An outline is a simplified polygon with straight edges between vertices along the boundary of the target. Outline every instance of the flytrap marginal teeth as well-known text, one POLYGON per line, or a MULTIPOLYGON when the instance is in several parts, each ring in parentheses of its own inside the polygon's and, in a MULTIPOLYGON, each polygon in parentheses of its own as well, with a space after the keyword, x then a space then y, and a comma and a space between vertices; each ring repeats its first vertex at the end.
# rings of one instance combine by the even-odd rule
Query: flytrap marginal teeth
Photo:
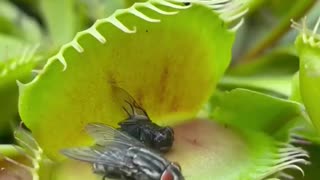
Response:
POLYGON ((106 43, 106 40, 104 36, 99 32, 95 26, 93 26, 86 31, 90 34, 101 43, 104 44, 106 43))
MULTIPOLYGON (((237 1, 238 0, 190 0, 191 3, 197 3, 202 4, 212 9, 214 11, 213 12, 217 13, 222 20, 229 25, 229 30, 230 32, 234 32, 238 30, 244 22, 244 18, 245 14, 249 11, 249 8, 247 8, 245 3, 237 1)), ((178 0, 175 1, 179 2, 183 2, 184 1, 178 0)))
POLYGON ((133 6, 129 8, 128 11, 130 13, 146 21, 155 23, 156 22, 160 22, 160 19, 155 19, 151 18, 139 11, 133 6))
POLYGON ((12 73, 10 72, 19 71, 20 66, 21 67, 28 66, 29 64, 27 63, 35 63, 39 61, 39 57, 35 57, 36 52, 39 47, 39 44, 36 45, 31 47, 32 46, 29 46, 25 47, 21 56, 15 59, 11 59, 7 61, 4 62, 4 64, 3 68, 0 69, 0 77, 3 77, 12 73))
POLYGON ((290 21, 292 22, 291 27, 298 30, 301 34, 303 42, 303 43, 308 44, 312 47, 316 47, 320 48, 320 35, 318 31, 319 31, 320 23, 320 16, 317 20, 312 30, 307 27, 307 19, 305 16, 300 23, 297 22, 293 20, 290 21))
POLYGON ((149 8, 149 9, 154 11, 160 14, 165 15, 174 15, 178 13, 178 11, 172 11, 170 12, 162 10, 154 5, 149 1, 150 2, 147 2, 143 5, 148 8, 149 8))
POLYGON ((126 33, 136 33, 136 27, 135 27, 132 29, 130 29, 126 26, 120 21, 117 19, 115 15, 113 16, 112 16, 106 19, 106 21, 110 22, 112 24, 119 29, 126 33))
POLYGON ((293 146, 295 145, 290 144, 291 141, 289 139, 289 143, 286 143, 282 142, 277 144, 278 151, 274 154, 275 158, 274 160, 269 163, 273 164, 271 168, 266 172, 260 175, 261 179, 267 179, 272 176, 278 173, 278 177, 290 177, 292 176, 288 174, 283 171, 290 169, 299 171, 304 177, 304 172, 300 165, 308 165, 311 163, 307 160, 309 156, 308 152, 303 149, 299 147, 293 146))
MULTIPOLYGON (((58 53, 50 58, 49 59, 43 69, 47 69, 45 68, 54 61, 57 60, 63 65, 63 71, 67 70, 67 63, 64 57, 64 52, 71 47, 79 53, 86 51, 83 47, 79 42, 79 38, 86 34, 89 34, 103 44, 108 40, 101 34, 97 28, 99 26, 106 23, 109 23, 113 25, 117 28, 125 33, 136 33, 137 27, 132 27, 131 29, 118 19, 117 17, 127 13, 132 14, 137 17, 143 20, 148 22, 155 23, 160 22, 160 19, 150 17, 138 10, 138 8, 147 8, 159 14, 164 15, 173 15, 177 14, 181 10, 187 9, 192 7, 192 3, 196 3, 201 4, 210 8, 220 16, 225 22, 230 24, 229 31, 233 32, 239 29, 239 27, 244 23, 243 16, 247 13, 248 9, 244 5, 235 0, 190 0, 190 5, 180 4, 186 2, 183 0, 150 0, 146 2, 139 2, 134 4, 130 7, 126 9, 119 9, 115 11, 112 15, 107 18, 99 19, 88 29, 77 33, 72 41, 63 45, 60 49, 58 53), (164 10, 157 6, 158 5, 167 7, 172 10, 164 10)), ((32 80, 30 84, 35 82, 38 80, 38 76, 32 80)), ((7 72, 3 72, 0 74, 4 74, 7 72)))
POLYGON ((21 155, 25 157, 29 162, 31 164, 23 163, 19 162, 15 160, 0 153, 0 158, 9 163, 25 170, 31 174, 33 180, 39 180, 39 176, 38 172, 40 167, 40 164, 39 164, 42 159, 42 157, 43 151, 33 137, 25 130, 20 127, 19 127, 15 130, 14 135, 14 137, 18 145, 12 145, 15 150, 21 155))

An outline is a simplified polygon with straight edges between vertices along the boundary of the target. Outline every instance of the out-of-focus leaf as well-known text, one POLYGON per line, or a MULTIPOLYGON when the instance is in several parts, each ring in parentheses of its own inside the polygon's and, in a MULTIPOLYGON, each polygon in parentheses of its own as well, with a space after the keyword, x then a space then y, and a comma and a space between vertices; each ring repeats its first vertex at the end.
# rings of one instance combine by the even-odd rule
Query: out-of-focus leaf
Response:
POLYGON ((306 140, 318 144, 320 143, 320 137, 316 135, 316 131, 305 111, 303 104, 296 103, 296 102, 279 98, 256 92, 242 89, 236 89, 229 92, 220 92, 212 97, 207 111, 211 112, 211 117, 212 117, 221 122, 234 125, 241 128, 260 131, 263 131, 274 137, 282 139, 287 139, 288 137, 297 138, 292 141, 306 140))
MULTIPOLYGON (((15 84, 5 87, 0 87, 0 139, 4 137, 9 135, 9 134, 12 130, 10 123, 18 117, 18 112, 17 108, 18 104, 18 89, 15 84)), ((3 143, 3 140, 0 140, 0 144, 1 143, 3 143)))
POLYGON ((296 40, 296 46, 300 59, 300 69, 299 73, 300 81, 300 92, 301 96, 311 120, 320 134, 320 109, 319 111, 320 103, 320 35, 316 33, 320 23, 320 17, 317 22, 313 31, 307 28, 305 20, 301 23, 303 24, 293 23, 293 26, 301 30, 300 34, 296 40))
POLYGON ((24 12, 35 19, 41 23, 42 23, 42 20, 40 16, 39 7, 39 1, 41 0, 6 0, 9 1, 15 5, 24 12))
POLYGON ((236 66, 232 66, 228 71, 227 74, 220 83, 219 86, 221 88, 230 90, 239 87, 254 90, 281 97, 289 97, 291 94, 291 82, 292 76, 299 68, 299 63, 297 55, 293 47, 287 47, 285 48, 280 48, 276 49, 269 53, 259 58, 259 60, 249 62, 240 64, 236 66))
POLYGON ((300 178, 297 178, 297 180, 315 180, 319 178, 320 160, 320 153, 319 155, 320 150, 320 146, 318 145, 307 145, 303 148, 306 150, 307 150, 310 156, 310 160, 311 164, 305 167, 304 168, 305 172, 305 176, 300 178))
POLYGON ((92 19, 94 20, 107 17, 112 14, 115 10, 127 7, 127 5, 125 2, 125 0, 119 0, 113 1, 107 0, 109 1, 93 0, 81 0, 80 3, 84 5, 86 8, 87 15, 92 19))
MULTIPOLYGON (((131 9, 116 11, 110 18, 98 20, 91 28, 78 34, 72 42, 64 45, 57 55, 53 56, 38 76, 30 83, 21 86, 19 110, 23 120, 32 131, 35 137, 48 155, 53 158, 60 158, 59 150, 70 146, 75 146, 88 143, 89 139, 83 133, 83 127, 90 122, 102 122, 114 126, 126 116, 119 105, 114 102, 114 95, 111 87, 115 85, 127 90, 146 110, 155 123, 162 125, 178 123, 195 115, 207 100, 214 89, 217 82, 222 75, 230 62, 231 48, 234 37, 233 29, 229 29, 228 23, 219 18, 219 15, 210 9, 211 4, 193 3, 192 6, 181 3, 175 3, 167 1, 150 1, 151 4, 162 11, 155 12, 148 3, 137 4, 131 9), (134 9, 145 15, 135 15, 130 13, 134 9), (66 138, 74 140, 65 142, 66 138)), ((240 7, 233 13, 242 13, 241 5, 240 7)), ((234 4, 229 2, 226 7, 234 4)))
POLYGON ((275 49, 271 52, 265 55, 258 58, 254 61, 252 61, 245 63, 240 64, 236 66, 232 66, 228 71, 227 73, 228 75, 239 76, 276 76, 291 75, 296 72, 299 68, 299 61, 295 48, 292 46, 288 47, 275 49))
POLYGON ((236 48, 235 56, 238 62, 248 61, 252 60, 256 60, 262 54, 270 47, 276 43, 290 28, 290 19, 297 19, 303 16, 307 11, 317 0, 307 0, 303 1, 299 0, 292 1, 288 0, 283 1, 271 0, 269 1, 265 1, 256 12, 247 17, 247 22, 243 27, 243 32, 242 36, 245 36, 245 38, 241 37, 242 41, 237 44, 236 48))
POLYGON ((27 169, 20 165, 24 164, 28 162, 28 160, 25 156, 20 153, 20 150, 23 151, 22 149, 17 150, 19 149, 13 146, 15 145, 0 145, 0 179, 6 180, 17 179, 17 178, 23 180, 32 180, 32 173, 27 169))
POLYGON ((51 179, 51 170, 53 167, 53 162, 46 158, 42 153, 42 149, 38 145, 38 144, 31 135, 30 133, 20 127, 14 132, 14 136, 16 141, 16 145, 0 145, 0 178, 5 177, 6 180, 12 178, 18 178, 22 180, 28 180, 51 179))
MULTIPOLYGON (((1 156, 13 157, 21 155, 13 145, 0 145, 0 148, 1 156)), ((3 157, 0 157, 0 159, 3 159, 3 157)))
POLYGON ((7 135, 10 130, 11 132, 10 123, 18 117, 18 91, 17 80, 26 81, 31 79, 31 71, 38 63, 38 56, 33 56, 34 52, 30 48, 29 52, 27 52, 20 58, 15 58, 8 60, 4 62, 0 62, 0 135, 3 136, 7 135))
POLYGON ((41 14, 42 12, 45 22, 45 24, 48 29, 49 35, 53 44, 57 46, 67 42, 70 41, 75 34, 79 29, 79 27, 77 23, 77 15, 75 3, 77 1, 73 0, 40 0, 41 14))
MULTIPOLYGON (((297 119, 304 119, 303 106, 293 101, 286 100, 279 98, 248 90, 242 89, 236 89, 226 93, 217 100, 219 100, 218 104, 216 101, 215 109, 213 109, 211 115, 214 119, 224 123, 231 124, 242 129, 246 129, 266 132, 270 135, 275 136, 280 134, 281 138, 288 138, 281 135, 285 134, 288 136, 287 128, 285 132, 283 129, 287 124, 290 124, 290 121, 296 122, 297 119)), ((290 127, 293 128, 294 126, 290 127)))
POLYGON ((296 101, 302 103, 303 103, 301 97, 300 91, 299 78, 299 72, 298 72, 293 76, 291 86, 291 94, 290 99, 294 101, 296 101))
POLYGON ((274 95, 280 97, 286 98, 290 96, 291 92, 291 81, 292 77, 287 75, 288 76, 251 76, 243 77, 231 76, 227 76, 223 77, 218 86, 221 89, 227 90, 231 90, 237 88, 244 88, 261 92, 268 94, 274 95))
MULTIPOLYGON (((320 142, 320 136, 318 136, 316 130, 311 121, 308 115, 305 112, 305 118, 302 120, 297 121, 294 125, 296 127, 293 132, 294 136, 301 138, 299 139, 304 139, 312 142, 313 143, 319 144, 320 142)), ((298 72, 293 76, 292 83, 292 90, 290 98, 290 100, 295 101, 303 104, 300 92, 299 77, 299 72, 298 72)))
MULTIPOLYGON (((166 156, 170 161, 177 162, 181 165, 183 175, 189 180, 207 180, 214 177, 215 180, 225 180, 240 179, 261 180, 278 173, 287 168, 295 168, 293 164, 308 163, 304 158, 306 152, 285 142, 278 141, 263 133, 251 131, 244 131, 228 126, 221 125, 216 123, 211 120, 199 119, 195 119, 174 127, 175 135, 175 142, 172 150, 166 156)), ((93 175, 91 167, 87 164, 74 161, 67 161, 55 171, 53 180, 74 180, 97 179, 102 178, 93 175)))
POLYGON ((22 54, 25 50, 28 45, 28 43, 27 42, 20 39, 14 38, 16 37, 0 34, 0 71, 1 69, 1 64, 6 60, 15 58, 21 56, 22 54))
POLYGON ((21 40, 22 41, 37 43, 41 42, 42 34, 41 29, 39 25, 36 21, 14 6, 6 1, 0 1, 0 23, 1 21, 0 33, 9 35, 21 40))
POLYGON ((16 149, 12 146, 8 145, 0 145, 0 179, 3 180, 12 180, 16 179, 27 180, 33 180, 32 177, 32 176, 28 170, 9 161, 5 160, 4 161, 3 155, 2 153, 6 151, 11 151, 10 154, 11 155, 5 155, 11 158, 15 161, 17 162, 21 162, 25 160, 25 158, 20 155, 22 154, 17 153, 16 149), (16 152, 16 154, 12 154, 12 152, 16 152))
POLYGON ((0 29, 0 33, 3 34, 13 34, 17 33, 17 31, 12 23, 6 18, 2 16, 0 16, 0 22, 1 24, 0 29))
POLYGON ((139 2, 145 2, 148 0, 124 0, 124 1, 127 7, 128 6, 129 7, 133 5, 134 3, 139 2))

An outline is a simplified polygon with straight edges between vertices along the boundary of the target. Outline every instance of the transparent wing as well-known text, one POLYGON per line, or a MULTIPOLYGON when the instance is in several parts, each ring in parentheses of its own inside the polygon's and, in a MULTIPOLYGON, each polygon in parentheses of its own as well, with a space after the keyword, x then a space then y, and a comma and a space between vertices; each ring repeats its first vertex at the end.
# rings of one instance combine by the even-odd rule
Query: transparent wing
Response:
POLYGON ((143 116, 147 119, 149 119, 149 117, 145 110, 141 107, 129 93, 125 90, 117 86, 112 86, 112 88, 116 102, 118 102, 123 109, 129 116, 130 117, 143 116))
POLYGON ((65 149, 61 150, 61 153, 66 156, 70 158, 74 159, 91 163, 95 163, 95 162, 99 161, 100 156, 99 153, 98 153, 94 151, 90 148, 89 147, 87 148, 83 147, 85 148, 75 148, 65 149))
POLYGON ((126 134, 106 125, 101 123, 91 123, 87 125, 85 129, 86 129, 87 133, 95 139, 97 145, 103 146, 107 149, 108 148, 117 148, 126 149, 133 146, 138 147, 146 147, 143 144, 134 138, 126 134))
POLYGON ((91 147, 75 148, 65 149, 61 150, 61 153, 66 156, 72 159, 73 159, 90 163, 95 163, 104 164, 109 166, 113 166, 117 167, 126 165, 125 157, 125 153, 126 152, 121 149, 114 149, 111 151, 103 151, 103 148, 100 148, 97 146, 93 147, 91 147))

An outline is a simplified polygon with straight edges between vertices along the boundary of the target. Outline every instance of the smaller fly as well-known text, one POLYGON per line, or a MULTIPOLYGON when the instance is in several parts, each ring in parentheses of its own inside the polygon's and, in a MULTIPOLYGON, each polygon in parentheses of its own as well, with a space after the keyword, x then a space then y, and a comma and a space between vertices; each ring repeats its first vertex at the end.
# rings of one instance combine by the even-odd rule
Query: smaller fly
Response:
POLYGON ((93 164, 93 172, 103 176, 103 180, 107 178, 122 180, 184 180, 180 166, 177 164, 169 161, 162 156, 148 149, 144 144, 124 133, 103 124, 97 123, 86 125, 86 131, 96 140, 96 144, 94 146, 88 147, 65 149, 60 152, 66 156, 73 159, 82 161, 93 164))
POLYGON ((119 130, 123 131, 142 142, 147 146, 154 150, 162 152, 168 152, 171 148, 173 144, 174 138, 174 132, 172 128, 167 126, 166 127, 162 127, 152 122, 147 113, 134 99, 128 92, 123 89, 119 87, 114 86, 113 91, 114 90, 117 101, 120 100, 120 104, 129 117, 117 124, 120 126, 119 130))

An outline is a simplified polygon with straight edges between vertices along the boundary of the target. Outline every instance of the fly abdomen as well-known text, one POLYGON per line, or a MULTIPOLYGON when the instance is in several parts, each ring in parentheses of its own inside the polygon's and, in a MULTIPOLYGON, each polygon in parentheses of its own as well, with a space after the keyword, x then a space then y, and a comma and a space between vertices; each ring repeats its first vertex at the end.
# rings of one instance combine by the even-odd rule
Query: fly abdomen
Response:
POLYGON ((128 152, 133 158, 132 157, 132 162, 137 168, 138 169, 145 174, 151 179, 160 179, 161 176, 163 172, 169 163, 167 160, 155 153, 144 148, 134 147, 133 147, 128 150, 128 152))

